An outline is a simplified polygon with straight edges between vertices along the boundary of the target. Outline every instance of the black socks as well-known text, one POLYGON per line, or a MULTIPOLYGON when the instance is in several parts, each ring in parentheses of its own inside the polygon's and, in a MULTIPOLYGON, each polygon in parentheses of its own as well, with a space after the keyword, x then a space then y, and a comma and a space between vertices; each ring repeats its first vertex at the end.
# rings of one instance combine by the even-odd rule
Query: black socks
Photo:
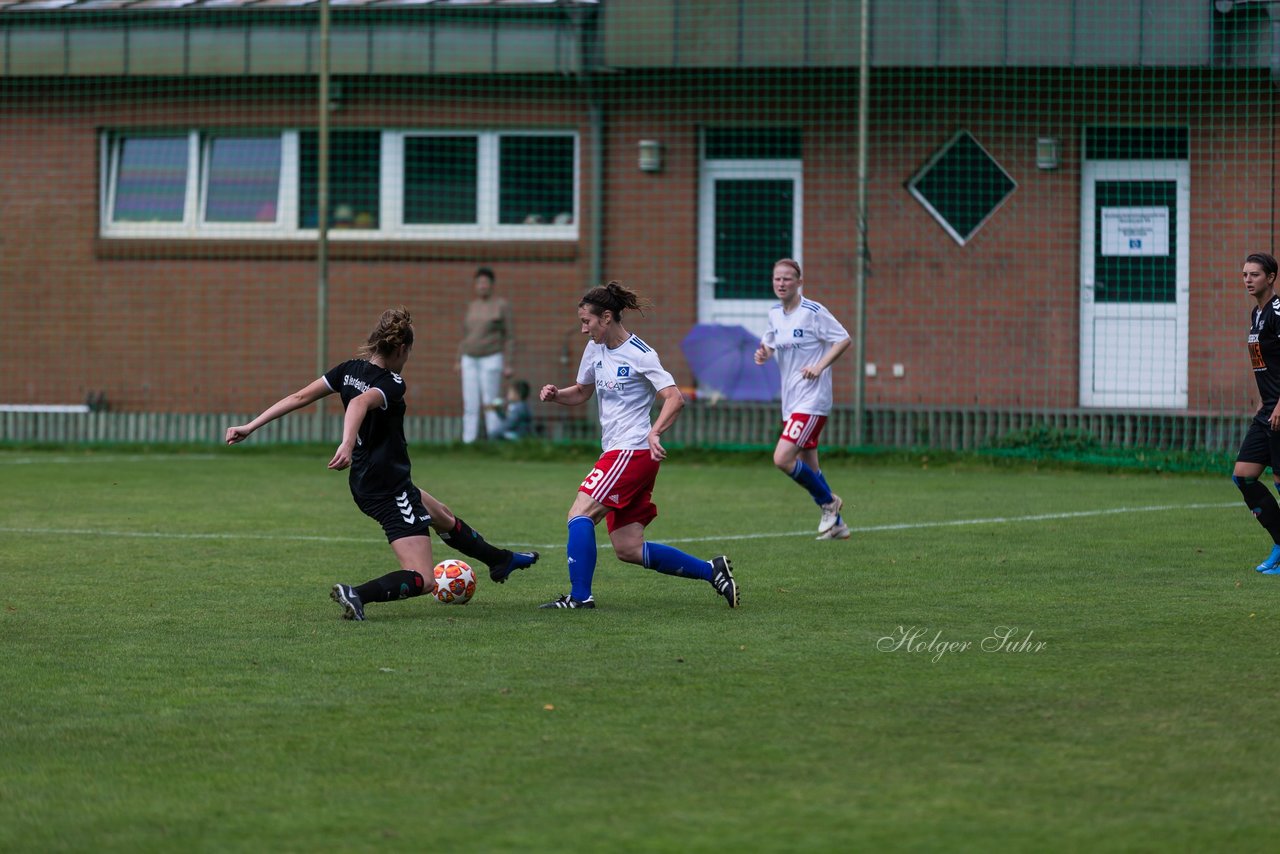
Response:
POLYGON ((1233 481, 1241 491, 1246 504, 1261 524, 1272 537, 1274 543, 1280 544, 1280 507, 1269 489, 1257 479, 1252 478, 1232 477, 1233 481))
POLYGON ((459 517, 455 517, 455 524, 450 532, 440 534, 442 540, 456 550, 469 557, 475 558, 487 566, 504 565, 509 559, 512 553, 508 550, 495 548, 459 517))
POLYGON ((400 570, 367 582, 354 589, 363 603, 376 602, 385 602, 420 596, 424 591, 423 577, 418 572, 410 570, 400 570))

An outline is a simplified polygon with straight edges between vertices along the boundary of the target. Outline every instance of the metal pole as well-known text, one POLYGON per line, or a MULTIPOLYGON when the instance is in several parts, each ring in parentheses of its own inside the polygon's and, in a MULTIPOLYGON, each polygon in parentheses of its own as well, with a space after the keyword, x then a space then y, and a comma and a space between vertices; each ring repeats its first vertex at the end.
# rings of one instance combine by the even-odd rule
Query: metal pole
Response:
POLYGON ((593 81, 589 86, 589 99, 590 153, 591 162, 590 173, 590 215, 589 242, 590 252, 588 289, 598 286, 603 281, 603 253, 604 163, 604 110, 601 98, 593 81))
MULTIPOLYGON (((327 369, 328 327, 328 226, 329 188, 330 14, 330 0, 320 0, 318 89, 319 93, 317 180, 317 354, 317 376, 322 376, 327 369)), ((324 412, 323 399, 316 406, 317 438, 323 439, 324 412)))
POLYGON ((855 274, 855 297, 857 321, 855 376, 855 412, 854 433, 856 444, 861 445, 867 441, 866 422, 866 283, 868 254, 867 237, 867 210, 868 158, 867 153, 869 102, 869 10, 872 0, 861 0, 860 61, 859 75, 857 172, 858 176, 857 251, 855 274))

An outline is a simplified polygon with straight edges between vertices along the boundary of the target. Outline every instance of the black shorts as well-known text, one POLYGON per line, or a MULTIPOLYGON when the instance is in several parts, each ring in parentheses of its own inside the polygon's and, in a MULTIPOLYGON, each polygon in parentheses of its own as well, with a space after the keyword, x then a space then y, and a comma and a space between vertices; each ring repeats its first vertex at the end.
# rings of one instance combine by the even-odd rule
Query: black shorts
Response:
POLYGON ((389 543, 409 536, 429 536, 431 529, 431 518, 421 499, 421 493, 412 483, 408 483, 393 495, 377 496, 352 496, 361 511, 381 524, 389 543))
POLYGON ((1273 474, 1280 474, 1280 432, 1270 430, 1266 416, 1258 415, 1253 419, 1241 444, 1237 458, 1237 462, 1253 463, 1272 467, 1273 474))

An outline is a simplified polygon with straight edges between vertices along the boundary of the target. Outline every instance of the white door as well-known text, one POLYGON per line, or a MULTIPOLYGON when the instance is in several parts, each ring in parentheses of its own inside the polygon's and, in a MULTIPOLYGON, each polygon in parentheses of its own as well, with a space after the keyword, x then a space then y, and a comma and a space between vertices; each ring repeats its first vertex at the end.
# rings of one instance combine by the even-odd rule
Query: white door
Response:
POLYGON ((1186 408, 1188 390, 1189 204, 1190 191, 1189 166, 1186 160, 1121 161, 1086 161, 1083 168, 1081 245, 1080 324, 1080 405, 1086 407, 1152 408, 1186 408))
POLYGON ((773 262, 786 256, 801 261, 802 168, 799 160, 705 160, 700 183, 698 319, 700 323, 739 324, 762 336, 767 326, 767 311, 775 299, 771 283, 773 262))

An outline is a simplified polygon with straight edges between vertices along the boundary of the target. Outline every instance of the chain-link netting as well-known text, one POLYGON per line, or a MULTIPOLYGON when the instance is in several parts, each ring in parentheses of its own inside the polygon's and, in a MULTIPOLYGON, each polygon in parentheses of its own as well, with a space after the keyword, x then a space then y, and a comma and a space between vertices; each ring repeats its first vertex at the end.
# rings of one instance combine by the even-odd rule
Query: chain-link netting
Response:
MULTIPOLYGON (((677 430, 680 441, 722 445, 772 443, 778 423, 776 389, 762 393, 749 365, 711 366, 682 346, 697 326, 765 330, 774 260, 790 256, 803 266, 805 298, 826 305, 855 341, 834 367, 836 407, 825 440, 837 445, 990 446, 1036 435, 1082 435, 1104 446, 1223 452, 1233 447, 1259 400, 1244 345, 1253 303, 1239 282, 1245 255, 1273 251, 1280 4, 1239 0, 867 0, 527 0, 312 2, 232 0, 0 0, 0 401, 5 439, 188 440, 228 413, 256 412, 355 352, 383 308, 404 304, 414 313, 418 339, 406 376, 416 439, 449 440, 461 435, 463 356, 504 355, 504 386, 479 403, 503 408, 507 381, 570 383, 582 350, 576 303, 587 288, 616 278, 655 302, 627 325, 656 349, 691 401, 677 430), (483 328, 466 326, 480 267, 509 310, 483 328)), ((589 415, 533 402, 535 435, 573 438, 589 415)), ((279 437, 312 438, 338 430, 332 407, 320 420, 279 427, 279 437)), ((752 349, 706 330, 747 363, 752 349)))

